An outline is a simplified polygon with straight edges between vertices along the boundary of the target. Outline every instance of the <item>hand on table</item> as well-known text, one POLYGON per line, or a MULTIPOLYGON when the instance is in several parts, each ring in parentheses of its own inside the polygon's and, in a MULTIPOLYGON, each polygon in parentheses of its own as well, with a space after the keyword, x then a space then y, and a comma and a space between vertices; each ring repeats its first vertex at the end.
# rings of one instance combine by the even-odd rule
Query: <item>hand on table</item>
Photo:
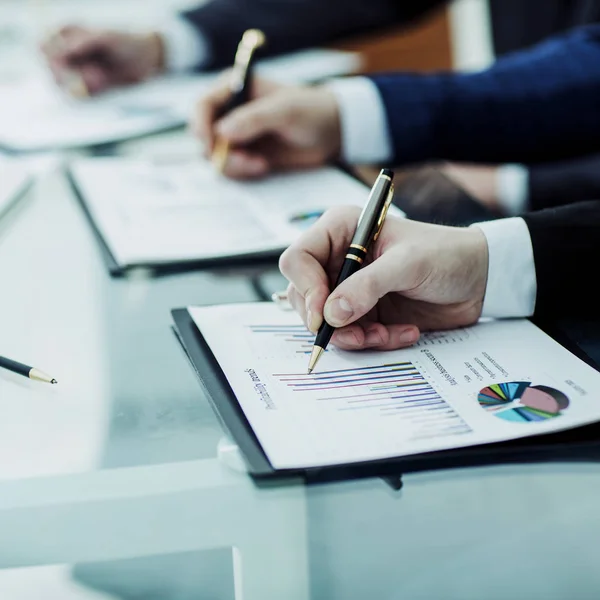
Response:
POLYGON ((213 90, 199 101, 193 123, 195 134, 206 143, 207 152, 212 153, 217 135, 229 142, 230 151, 223 170, 226 175, 236 178, 260 177, 277 170, 320 166, 337 157, 340 153, 341 137, 338 109, 335 97, 326 87, 289 87, 255 79, 251 92, 252 100, 219 119, 220 111, 230 96, 226 75, 213 90))
POLYGON ((494 166, 471 165, 467 164, 447 163, 441 167, 441 171, 452 180, 461 187, 476 200, 493 212, 499 210, 498 187, 498 168, 494 166))
POLYGON ((330 293, 330 287, 337 277, 355 229, 360 210, 352 206, 329 210, 280 257, 280 270, 289 281, 288 298, 311 331, 316 332, 324 319, 337 329, 331 341, 338 347, 350 350, 373 348, 387 350, 410 346, 418 340, 420 331, 460 327, 475 323, 481 315, 487 280, 488 258, 487 242, 482 231, 477 228, 458 228, 427 224, 388 216, 379 238, 373 245, 364 267, 330 293))
POLYGON ((80 77, 90 95, 97 94, 114 87, 140 82, 153 76, 164 69, 164 51, 162 39, 158 33, 138 34, 107 30, 92 29, 76 26, 66 26, 42 43, 42 50, 58 84, 63 86, 70 75, 75 74, 80 77))

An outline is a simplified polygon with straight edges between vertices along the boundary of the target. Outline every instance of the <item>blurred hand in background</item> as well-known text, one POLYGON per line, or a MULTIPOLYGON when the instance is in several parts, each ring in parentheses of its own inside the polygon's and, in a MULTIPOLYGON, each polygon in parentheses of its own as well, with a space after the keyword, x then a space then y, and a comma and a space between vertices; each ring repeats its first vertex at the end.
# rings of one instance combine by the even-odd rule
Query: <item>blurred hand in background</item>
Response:
POLYGON ((462 164, 448 163, 441 166, 441 171, 473 197, 481 203, 492 212, 496 212, 501 208, 498 197, 498 168, 494 166, 468 165, 462 164))
POLYGON ((89 94, 97 94, 114 87, 143 81, 159 73, 164 70, 164 46, 161 36, 156 33, 141 34, 97 29, 92 29, 76 26, 65 26, 42 44, 42 50, 58 84, 62 85, 69 76, 75 73, 80 77, 89 94))
POLYGON ((223 170, 226 175, 236 178, 260 177, 276 170, 306 168, 319 166, 339 156, 341 147, 340 119, 336 99, 333 93, 325 87, 290 87, 256 79, 253 84, 251 101, 220 118, 220 112, 230 95, 226 75, 213 90, 199 101, 193 123, 195 134, 205 143, 207 152, 212 152, 217 135, 229 142, 230 150, 223 170))

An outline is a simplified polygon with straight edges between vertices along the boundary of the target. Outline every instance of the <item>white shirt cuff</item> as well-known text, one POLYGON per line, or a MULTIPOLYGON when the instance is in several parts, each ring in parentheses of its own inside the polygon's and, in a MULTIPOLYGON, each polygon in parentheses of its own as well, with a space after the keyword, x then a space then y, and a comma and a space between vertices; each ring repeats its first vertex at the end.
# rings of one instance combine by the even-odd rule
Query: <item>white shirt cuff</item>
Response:
POLYGON ((517 164, 509 164, 500 166, 497 170, 496 181, 497 196, 498 202, 504 213, 509 216, 515 216, 521 214, 527 210, 528 204, 528 179, 529 175, 528 170, 525 166, 517 164))
POLYGON ((342 139, 342 155, 347 162, 357 164, 384 163, 390 160, 393 154, 391 139, 384 105, 375 84, 365 78, 356 77, 333 80, 326 85, 335 94, 338 104, 341 125, 342 139))
POLYGON ((535 266, 532 244, 528 228, 524 220, 518 216, 475 224, 484 232, 488 246, 488 278, 483 308, 482 317, 501 318, 532 316, 534 311, 537 289, 535 266))
POLYGON ((175 18, 167 22, 159 31, 164 39, 166 67, 169 71, 179 72, 201 67, 209 61, 209 47, 205 38, 199 30, 184 18, 175 18))

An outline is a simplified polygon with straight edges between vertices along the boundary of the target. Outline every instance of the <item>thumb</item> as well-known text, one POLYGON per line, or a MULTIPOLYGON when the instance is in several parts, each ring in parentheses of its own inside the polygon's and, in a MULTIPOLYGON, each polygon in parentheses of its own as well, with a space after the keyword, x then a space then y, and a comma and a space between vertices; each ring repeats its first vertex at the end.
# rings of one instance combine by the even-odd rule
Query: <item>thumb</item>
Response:
POLYGON ((331 294, 325 303, 324 312, 324 317, 327 322, 334 327, 339 328, 355 322, 369 312, 383 296, 392 291, 392 279, 391 274, 394 267, 394 262, 389 256, 385 254, 378 259, 355 273, 339 285, 331 294))
POLYGON ((278 95, 271 95, 251 102, 233 111, 219 122, 216 127, 217 133, 233 143, 244 144, 252 141, 269 133, 273 133, 284 127, 286 120, 286 112, 287 106, 278 95))

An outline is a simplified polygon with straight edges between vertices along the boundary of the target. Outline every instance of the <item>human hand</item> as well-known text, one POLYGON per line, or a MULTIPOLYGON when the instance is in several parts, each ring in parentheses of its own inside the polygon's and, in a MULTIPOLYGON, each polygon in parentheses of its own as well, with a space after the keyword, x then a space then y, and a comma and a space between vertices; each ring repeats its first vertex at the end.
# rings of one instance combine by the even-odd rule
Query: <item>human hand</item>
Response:
POLYGON ((272 171, 320 166, 339 155, 341 140, 339 117, 337 103, 334 95, 324 87, 291 87, 255 79, 251 91, 251 101, 220 118, 220 112, 230 96, 230 90, 225 77, 213 90, 200 100, 197 106, 193 124, 194 133, 204 141, 207 153, 212 153, 217 135, 228 143, 230 149, 223 171, 226 175, 236 178, 249 178, 263 176, 272 171))
POLYGON ((150 78, 164 69, 164 51, 162 38, 158 33, 137 34, 115 31, 89 29, 77 26, 65 26, 42 44, 42 50, 57 83, 62 86, 69 75, 75 73, 81 78, 89 94, 97 94, 113 87, 135 83, 150 78))
POLYGON ((490 210, 495 211, 499 210, 498 187, 498 167, 494 166, 447 163, 441 167, 441 171, 448 177, 461 187, 475 199, 490 210))
POLYGON ((289 280, 288 300, 301 316, 309 329, 316 333, 323 319, 336 328, 332 341, 338 347, 350 350, 372 348, 388 350, 409 346, 417 341, 421 331, 454 328, 475 323, 481 315, 487 280, 488 260, 487 242, 482 231, 476 227, 466 228, 445 227, 388 216, 379 237, 372 247, 363 267, 331 292, 331 285, 336 279, 354 233, 360 212, 359 208, 343 207, 330 210, 281 255, 280 262, 281 273, 289 280))

